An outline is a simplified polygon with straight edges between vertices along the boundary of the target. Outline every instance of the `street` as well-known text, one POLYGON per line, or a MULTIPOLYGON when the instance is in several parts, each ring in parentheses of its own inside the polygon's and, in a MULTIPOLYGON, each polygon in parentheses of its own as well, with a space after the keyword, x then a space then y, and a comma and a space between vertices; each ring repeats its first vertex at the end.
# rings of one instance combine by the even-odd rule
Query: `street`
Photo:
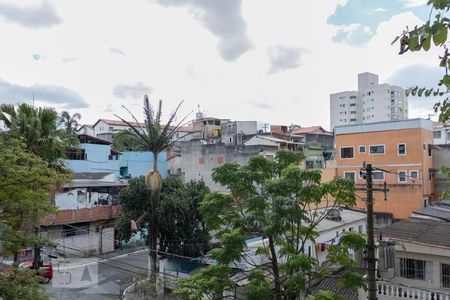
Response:
POLYGON ((121 292, 133 282, 147 276, 148 256, 148 251, 140 251, 140 252, 123 255, 107 259, 103 259, 83 265, 66 267, 59 265, 54 265, 54 277, 51 283, 45 285, 45 289, 52 295, 52 299, 75 299, 79 300, 116 299, 121 299, 121 292))

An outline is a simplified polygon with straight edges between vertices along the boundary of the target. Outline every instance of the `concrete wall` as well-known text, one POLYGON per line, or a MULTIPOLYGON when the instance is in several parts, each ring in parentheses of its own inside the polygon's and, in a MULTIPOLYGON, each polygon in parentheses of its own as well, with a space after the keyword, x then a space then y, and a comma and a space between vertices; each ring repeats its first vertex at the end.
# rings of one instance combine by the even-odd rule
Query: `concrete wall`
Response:
POLYGON ((119 160, 110 160, 109 156, 111 153, 111 145, 85 144, 80 144, 80 148, 84 149, 86 154, 87 158, 86 160, 66 160, 65 163, 68 168, 77 173, 82 172, 114 172, 117 181, 119 176, 120 164, 119 160))
POLYGON ((114 228, 103 228, 102 233, 98 232, 68 237, 53 238, 49 237, 53 242, 57 243, 57 250, 63 251, 69 255, 78 256, 88 256, 108 253, 114 251, 114 228))
POLYGON ((234 162, 242 165, 246 164, 251 157, 258 155, 267 155, 273 157, 277 150, 275 147, 257 146, 226 146, 223 144, 211 144, 203 145, 199 142, 193 141, 187 143, 183 143, 181 153, 181 171, 184 176, 184 181, 197 180, 203 180, 210 189, 216 191, 226 191, 226 189, 218 184, 214 183, 211 177, 212 172, 214 168, 221 166, 225 163, 229 163, 234 162))
MULTIPOLYGON (((145 175, 148 172, 153 170, 153 157, 152 153, 147 151, 143 152, 136 151, 130 152, 122 152, 122 155, 119 155, 120 167, 128 167, 128 172, 133 178, 145 175)), ((167 156, 167 152, 163 152, 158 155, 158 168, 163 178, 167 177, 168 173, 167 156)))
MULTIPOLYGON (((355 172, 356 184, 364 184, 365 180, 359 176, 359 172, 364 161, 394 173, 401 171, 406 171, 409 176, 411 171, 419 171, 419 179, 413 179, 408 177, 406 182, 400 183, 396 174, 387 173, 384 180, 375 180, 374 183, 380 189, 385 179, 390 190, 385 201, 383 193, 374 193, 375 201, 374 210, 377 212, 388 212, 393 214, 395 218, 408 218, 413 210, 423 207, 424 199, 430 196, 433 192, 433 181, 429 179, 429 169, 433 167, 433 158, 428 156, 428 144, 432 144, 432 131, 421 128, 412 128, 408 129, 384 131, 370 131, 346 134, 336 134, 336 152, 337 176, 344 177, 345 172, 355 172), (385 153, 377 155, 369 155, 369 145, 378 145, 381 144, 385 146, 385 153), (341 147, 354 147, 354 158, 341 158, 341 147), (406 143, 406 155, 398 155, 397 148, 399 143, 406 143), (366 153, 360 153, 359 151, 359 146, 366 146, 366 153)), ((364 208, 366 205, 363 201, 357 200, 358 207, 364 208)), ((348 126, 349 131, 352 127, 361 127, 359 126, 348 126)), ((395 125, 401 122, 394 122, 395 125)), ((359 196, 364 196, 361 192, 359 196)))
POLYGON ((445 291, 449 292, 450 289, 441 288, 441 264, 450 264, 450 253, 448 248, 418 244, 402 241, 396 241, 395 251, 396 263, 396 268, 398 268, 399 258, 405 258, 423 260, 432 262, 432 276, 430 281, 404 278, 397 275, 398 271, 391 269, 387 272, 382 273, 382 278, 389 280, 389 282, 393 284, 435 291, 445 291))

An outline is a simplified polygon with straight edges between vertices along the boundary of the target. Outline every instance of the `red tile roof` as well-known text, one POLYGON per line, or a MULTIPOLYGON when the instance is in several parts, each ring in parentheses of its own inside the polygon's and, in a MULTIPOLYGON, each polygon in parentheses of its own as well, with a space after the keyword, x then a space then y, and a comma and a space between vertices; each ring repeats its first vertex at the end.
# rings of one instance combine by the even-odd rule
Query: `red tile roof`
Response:
MULTIPOLYGON (((126 123, 121 120, 116 120, 104 119, 100 119, 92 126, 94 126, 101 121, 109 125, 124 126, 129 126, 126 123)), ((134 122, 129 121, 130 124, 134 126, 140 126, 138 125, 144 126, 144 123, 140 123, 134 122)))
POLYGON ((59 210, 56 215, 52 215, 48 216, 41 221, 41 225, 47 226, 52 225, 66 224, 68 223, 89 222, 96 221, 113 219, 117 218, 122 210, 120 205, 106 205, 104 206, 99 206, 91 208, 84 208, 76 210, 59 210))
POLYGON ((309 127, 302 127, 297 129, 292 132, 292 134, 298 135, 305 134, 314 134, 329 133, 320 126, 313 126, 309 127))

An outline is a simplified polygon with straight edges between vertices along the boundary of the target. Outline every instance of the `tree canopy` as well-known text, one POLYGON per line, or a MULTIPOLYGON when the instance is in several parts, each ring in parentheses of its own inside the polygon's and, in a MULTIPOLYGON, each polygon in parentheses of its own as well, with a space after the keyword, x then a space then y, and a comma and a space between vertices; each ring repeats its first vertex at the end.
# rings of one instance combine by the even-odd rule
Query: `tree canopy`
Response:
MULTIPOLYGON (((237 262, 246 264, 248 281, 244 288, 245 299, 290 299, 306 292, 308 280, 327 272, 330 268, 318 265, 318 259, 308 254, 306 246, 315 240, 318 235, 318 224, 325 219, 330 211, 340 206, 352 206, 356 203, 353 183, 345 179, 336 179, 327 183, 321 183, 321 174, 319 170, 301 170, 298 166, 301 154, 280 150, 273 161, 261 156, 252 157, 247 165, 241 166, 237 164, 229 163, 215 169, 213 173, 213 180, 228 188, 229 194, 224 194, 215 192, 207 194, 200 204, 200 211, 207 228, 220 243, 220 247, 211 250, 209 256, 217 262, 205 268, 188 279, 179 280, 180 287, 177 292, 187 299, 199 299, 205 296, 211 299, 220 299, 226 293, 233 293, 237 285, 231 278, 234 274, 233 267, 237 262), (264 240, 254 253, 249 253, 246 240, 256 236, 264 240)), ((355 272, 357 264, 348 257, 348 249, 362 249, 365 245, 365 239, 356 233, 350 233, 341 238, 341 242, 330 252, 329 261, 348 268, 342 278, 343 284, 351 282, 356 286, 362 285, 364 279, 355 272), (350 278, 354 280, 344 280, 350 278)))
POLYGON ((77 139, 72 135, 67 135, 64 130, 57 128, 58 118, 58 114, 53 108, 43 107, 36 107, 23 103, 16 107, 11 104, 4 104, 0 105, 0 121, 3 121, 9 130, 5 133, 12 138, 19 139, 25 146, 26 150, 40 157, 50 164, 57 166, 62 166, 61 158, 64 158, 67 147, 77 144, 77 139))
MULTIPOLYGON (((196 257, 206 253, 209 248, 209 237, 207 232, 202 225, 202 220, 198 210, 198 204, 209 189, 201 182, 190 182, 185 184, 178 179, 172 178, 164 179, 161 195, 161 201, 156 209, 159 226, 159 251, 192 257, 196 257)), ((119 232, 120 239, 128 240, 132 234, 130 227, 130 221, 138 219, 143 211, 151 209, 148 200, 150 192, 146 187, 144 176, 129 180, 129 186, 122 189, 120 193, 120 199, 123 210, 118 222, 119 232)), ((148 225, 151 221, 152 214, 149 214, 143 221, 138 224, 138 230, 145 234, 148 225)))

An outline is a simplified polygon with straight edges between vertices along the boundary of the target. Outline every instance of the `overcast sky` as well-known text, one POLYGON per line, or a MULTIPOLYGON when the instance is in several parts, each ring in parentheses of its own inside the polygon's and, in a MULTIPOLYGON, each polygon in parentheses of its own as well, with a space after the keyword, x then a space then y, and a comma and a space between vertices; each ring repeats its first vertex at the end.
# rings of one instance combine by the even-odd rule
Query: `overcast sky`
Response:
MULTIPOLYGON (((381 82, 394 83, 407 87, 413 84, 433 84, 442 72, 436 66, 439 53, 436 49, 426 53, 416 53, 399 56, 397 46, 391 46, 391 42, 406 26, 420 24, 428 18, 429 10, 422 0, 346 0, 332 1, 266 0, 82 0, 38 1, 0 0, 0 103, 30 102, 34 95, 36 103, 83 114, 82 123, 92 124, 99 118, 114 118, 114 113, 127 116, 121 105, 125 105, 140 118, 143 95, 148 93, 152 102, 162 98, 166 113, 170 112, 180 100, 184 100, 182 114, 200 109, 208 115, 239 120, 255 120, 278 124, 320 125, 329 128, 329 93, 357 89, 357 73, 368 71, 379 74, 381 82)), ((432 106, 432 101, 410 99, 410 117, 426 117, 432 106)))

